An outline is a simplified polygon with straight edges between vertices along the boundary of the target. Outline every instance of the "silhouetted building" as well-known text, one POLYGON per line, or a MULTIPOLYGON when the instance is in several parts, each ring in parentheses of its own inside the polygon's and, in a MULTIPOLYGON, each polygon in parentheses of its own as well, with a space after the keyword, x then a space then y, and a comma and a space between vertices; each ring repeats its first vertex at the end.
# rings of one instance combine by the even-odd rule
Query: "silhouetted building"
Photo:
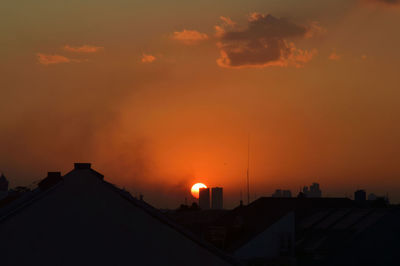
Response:
POLYGON ((321 198, 322 194, 318 183, 314 183, 309 187, 305 186, 303 189, 303 193, 305 197, 310 198, 321 198))
POLYGON ((211 209, 210 208, 210 188, 200 188, 199 191, 199 205, 200 209, 205 210, 211 209))
POLYGON ((237 258, 244 261, 248 265, 271 265, 269 263, 279 258, 291 258, 294 256, 295 238, 295 225, 294 212, 290 210, 292 208, 283 208, 276 203, 286 199, 270 198, 265 201, 265 198, 260 198, 249 205, 238 207, 219 218, 208 230, 205 234, 207 239, 218 246, 222 243, 222 248, 237 258), (271 204, 269 204, 269 199, 271 199, 271 204), (223 239, 220 238, 225 235, 223 239))
POLYGON ((8 187, 9 183, 8 181, 4 175, 5 174, 1 174, 0 179, 0 191, 8 191, 8 187))
POLYGON ((291 191, 289 190, 285 190, 277 189, 272 195, 272 197, 277 198, 291 198, 292 196, 291 191))
POLYGON ((211 194, 212 205, 211 203, 212 209, 223 209, 223 188, 221 187, 215 187, 211 189, 212 195, 211 194))
POLYGON ((2 174, 1 173, 0 180, 0 199, 5 198, 8 194, 8 187, 9 183, 5 176, 2 174))
MULTIPOLYGON (((227 232, 227 241, 235 251, 234 255, 240 255, 236 250, 237 246, 242 247, 238 250, 245 251, 249 256, 249 265, 292 265, 288 263, 264 263, 261 258, 273 255, 282 257, 291 247, 292 253, 295 245, 298 266, 335 265, 357 266, 366 265, 398 265, 400 257, 398 240, 400 236, 400 208, 360 208, 358 203, 347 198, 260 198, 249 205, 232 211, 232 217, 234 221, 227 232), (290 226, 291 219, 290 215, 277 219, 277 227, 267 222, 273 217, 279 218, 279 214, 289 213, 294 211, 295 233, 295 238, 290 238, 290 226), (248 248, 243 250, 244 245, 240 245, 248 239, 248 248), (281 244, 282 249, 275 249, 277 243, 281 244), (268 225, 266 232, 262 233, 264 225, 268 225), (368 254, 364 254, 364 249, 368 250, 368 254), (254 218, 250 219, 251 212, 254 218), (247 209, 248 213, 242 212, 247 209), (276 239, 271 241, 271 237, 276 239)), ((226 214, 222 219, 226 219, 226 214)))
MULTIPOLYGON (((183 226, 232 255, 243 260, 243 265, 293 265, 295 246, 298 243, 294 241, 297 227, 305 226, 309 227, 323 221, 325 217, 329 218, 327 226, 334 224, 336 218, 345 218, 347 213, 357 206, 355 202, 346 198, 270 198, 260 198, 247 205, 241 205, 232 210, 212 210, 200 212, 175 212, 171 217, 183 226), (339 210, 348 208, 344 214, 339 210), (306 218, 306 224, 302 223, 306 218), (319 215, 314 216, 315 212, 319 215)), ((314 243, 311 235, 307 235, 301 230, 298 237, 314 243)), ((363 219, 364 212, 358 219, 363 219)))
POLYGON ((199 206, 202 210, 206 210, 210 209, 210 188, 200 188, 199 191, 199 206))
MULTIPOLYGON (((351 208, 356 205, 353 200, 342 198, 260 198, 254 201, 249 205, 235 208, 217 220, 210 229, 211 233, 213 232, 217 235, 209 238, 218 240, 216 244, 221 242, 219 238, 222 234, 222 228, 226 229, 226 236, 224 240, 224 249, 239 258, 249 263, 248 265, 294 265, 289 263, 291 262, 295 253, 295 226, 297 222, 309 217, 316 211, 326 208, 330 208, 333 210, 344 208, 351 208), (287 261, 275 264, 270 262, 282 259, 287 261), (216 226, 220 226, 220 230, 216 230, 216 226)), ((208 237, 210 232, 205 234, 208 237)), ((322 215, 320 219, 325 218, 322 215)))
POLYGON ((48 172, 48 174, 46 178, 42 180, 38 183, 38 187, 43 190, 45 190, 49 188, 62 181, 62 179, 61 172, 48 172))
POLYGON ((373 201, 377 199, 377 197, 374 193, 370 193, 368 196, 368 201, 373 201))
POLYGON ((366 191, 364 190, 357 190, 356 192, 355 190, 354 196, 354 200, 358 202, 362 202, 366 201, 366 191))
POLYGON ((292 196, 291 191, 289 190, 283 190, 282 195, 283 198, 291 198, 292 196))
POLYGON ((275 190, 275 191, 272 195, 272 197, 277 198, 281 198, 282 196, 282 190, 280 189, 279 189, 275 190))
POLYGON ((65 175, 40 183, 46 186, 24 193, 25 196, 0 209, 0 265, 39 265, 43 266, 64 265, 122 265, 232 265, 234 260, 169 219, 156 209, 145 202, 135 198, 128 192, 118 188, 104 180, 102 175, 91 168, 90 164, 75 164, 75 168, 65 175))
MULTIPOLYGON (((193 202, 191 206, 185 204, 181 204, 179 208, 175 211, 180 212, 186 212, 199 211, 200 209, 197 203, 195 202, 193 202)), ((170 211, 168 210, 168 208, 166 212, 170 211)))

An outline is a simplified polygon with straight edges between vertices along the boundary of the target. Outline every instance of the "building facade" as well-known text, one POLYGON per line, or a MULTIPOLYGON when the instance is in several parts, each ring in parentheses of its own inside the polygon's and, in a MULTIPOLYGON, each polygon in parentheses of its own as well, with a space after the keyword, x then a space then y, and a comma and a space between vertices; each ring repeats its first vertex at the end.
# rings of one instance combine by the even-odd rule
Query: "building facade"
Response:
POLYGON ((210 188, 200 188, 199 191, 199 206, 202 210, 206 210, 210 209, 210 188))
POLYGON ((211 189, 212 193, 212 203, 211 205, 212 209, 223 209, 223 188, 221 187, 215 187, 211 189))
POLYGON ((359 202, 363 202, 366 201, 366 191, 364 190, 357 190, 354 194, 354 200, 359 202))
POLYGON ((277 189, 272 195, 272 197, 277 198, 291 198, 292 196, 291 191, 289 190, 285 190, 277 189))
POLYGON ((1 173, 0 180, 0 191, 8 191, 8 187, 9 183, 5 176, 2 174, 1 173))
POLYGON ((8 189, 9 183, 5 176, 2 174, 1 173, 0 180, 0 199, 1 199, 5 198, 8 194, 8 189))
POLYGON ((303 189, 303 194, 308 198, 321 198, 322 196, 322 192, 318 183, 314 183, 309 187, 305 186, 303 189))

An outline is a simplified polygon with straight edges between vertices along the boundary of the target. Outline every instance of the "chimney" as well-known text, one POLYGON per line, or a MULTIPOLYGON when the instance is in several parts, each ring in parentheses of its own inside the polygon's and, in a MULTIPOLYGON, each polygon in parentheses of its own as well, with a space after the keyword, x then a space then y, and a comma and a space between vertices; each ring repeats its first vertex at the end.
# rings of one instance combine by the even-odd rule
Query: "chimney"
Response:
POLYGON ((47 177, 42 180, 38 183, 38 185, 41 190, 45 190, 53 186, 61 181, 62 181, 62 179, 61 172, 48 172, 48 173, 47 177))
POLYGON ((80 170, 91 169, 91 163, 74 163, 74 170, 80 170))
POLYGON ((47 177, 50 178, 60 178, 61 176, 61 172, 48 172, 48 173, 47 177))

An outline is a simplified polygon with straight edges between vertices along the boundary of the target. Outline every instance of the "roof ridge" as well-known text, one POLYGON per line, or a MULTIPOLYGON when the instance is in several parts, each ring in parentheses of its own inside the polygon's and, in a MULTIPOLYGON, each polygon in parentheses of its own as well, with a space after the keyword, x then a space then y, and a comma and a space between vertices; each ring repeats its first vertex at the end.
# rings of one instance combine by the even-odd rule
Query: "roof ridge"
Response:
POLYGON ((62 179, 61 181, 57 183, 49 188, 45 190, 40 189, 39 187, 31 191, 24 193, 28 193, 31 194, 21 198, 16 199, 13 203, 12 201, 8 207, 7 205, 3 207, 4 214, 3 215, 0 211, 0 223, 4 221, 8 218, 17 213, 23 209, 31 205, 35 202, 41 199, 48 194, 56 189, 60 184, 64 182, 62 179))
POLYGON ((195 243, 201 247, 206 249, 219 257, 229 263, 235 265, 239 263, 236 259, 220 250, 212 245, 202 240, 186 229, 170 219, 166 216, 160 212, 160 211, 144 201, 141 201, 134 197, 127 191, 122 189, 107 181, 102 180, 104 184, 110 187, 113 191, 117 193, 123 198, 127 200, 131 203, 156 219, 160 221, 173 229, 195 243))

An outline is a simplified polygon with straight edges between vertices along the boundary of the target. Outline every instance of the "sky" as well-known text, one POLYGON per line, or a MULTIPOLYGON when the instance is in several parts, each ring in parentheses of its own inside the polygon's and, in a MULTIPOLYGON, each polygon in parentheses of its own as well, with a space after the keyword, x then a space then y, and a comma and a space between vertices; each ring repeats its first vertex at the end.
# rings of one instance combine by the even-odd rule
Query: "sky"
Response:
POLYGON ((318 181, 325 197, 350 197, 357 188, 380 195, 388 193, 392 202, 400 202, 400 119, 398 66, 400 61, 400 0, 272 0, 168 1, 154 0, 140 1, 114 0, 57 1, 53 0, 19 1, 3 0, 0 5, 0 169, 14 186, 32 186, 46 176, 47 171, 71 171, 74 162, 91 162, 94 169, 104 174, 105 179, 128 190, 134 195, 143 194, 146 201, 160 208, 173 208, 184 202, 185 196, 191 203, 190 186, 197 182, 224 187, 225 206, 229 208, 238 205, 241 195, 245 200, 248 139, 250 144, 250 200, 273 194, 275 189, 290 189, 295 196, 301 187, 318 181))

